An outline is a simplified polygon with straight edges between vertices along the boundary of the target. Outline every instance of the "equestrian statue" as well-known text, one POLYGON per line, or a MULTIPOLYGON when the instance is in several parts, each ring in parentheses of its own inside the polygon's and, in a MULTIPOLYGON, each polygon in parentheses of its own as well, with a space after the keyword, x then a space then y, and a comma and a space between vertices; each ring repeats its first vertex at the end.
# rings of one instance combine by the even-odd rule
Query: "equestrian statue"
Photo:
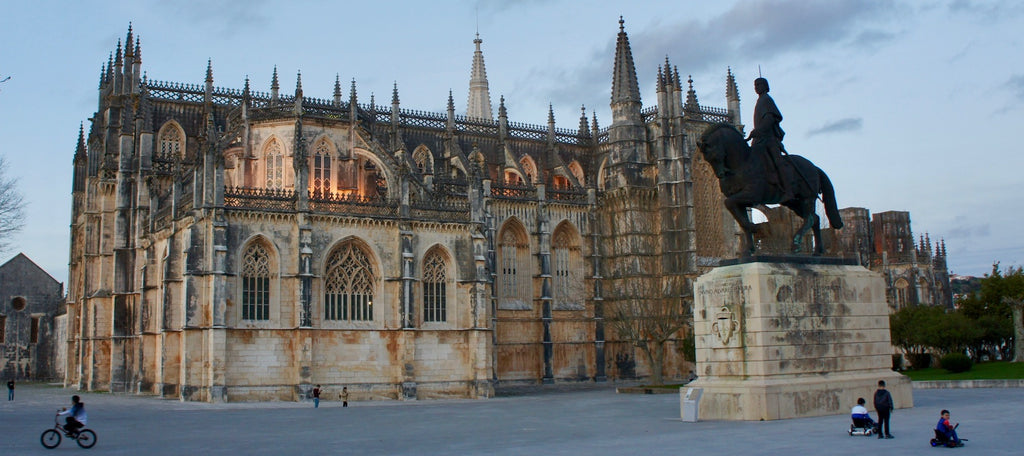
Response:
POLYGON ((746 139, 738 129, 727 123, 716 124, 706 129, 697 142, 698 151, 711 166, 719 180, 721 192, 726 196, 724 205, 743 229, 746 253, 752 256, 757 248, 752 237, 757 229, 748 216, 748 209, 758 205, 777 204, 788 207, 804 220, 794 236, 792 246, 794 254, 799 252, 804 234, 813 229, 815 255, 821 255, 824 250, 818 216, 815 212, 815 203, 820 193, 825 209, 826 215, 832 228, 841 229, 843 225, 837 205, 833 187, 827 175, 810 161, 800 156, 787 154, 781 142, 784 133, 779 125, 783 117, 768 93, 768 81, 759 77, 755 82, 755 90, 759 96, 754 112, 754 128, 746 139), (747 139, 754 142, 748 147, 747 139))

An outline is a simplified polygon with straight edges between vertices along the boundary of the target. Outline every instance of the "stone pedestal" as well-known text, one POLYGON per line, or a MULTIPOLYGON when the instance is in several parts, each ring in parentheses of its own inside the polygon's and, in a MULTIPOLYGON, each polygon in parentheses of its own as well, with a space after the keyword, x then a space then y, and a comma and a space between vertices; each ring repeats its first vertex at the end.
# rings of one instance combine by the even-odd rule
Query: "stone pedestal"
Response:
POLYGON ((694 329, 696 339, 698 380, 687 386, 704 389, 698 413, 701 420, 769 420, 848 413, 859 397, 867 399, 869 410, 878 380, 885 380, 897 408, 913 407, 912 391, 909 379, 891 370, 891 344, 884 282, 880 276, 858 265, 845 264, 843 260, 799 257, 787 258, 755 258, 742 263, 719 267, 698 278, 695 284, 694 329))

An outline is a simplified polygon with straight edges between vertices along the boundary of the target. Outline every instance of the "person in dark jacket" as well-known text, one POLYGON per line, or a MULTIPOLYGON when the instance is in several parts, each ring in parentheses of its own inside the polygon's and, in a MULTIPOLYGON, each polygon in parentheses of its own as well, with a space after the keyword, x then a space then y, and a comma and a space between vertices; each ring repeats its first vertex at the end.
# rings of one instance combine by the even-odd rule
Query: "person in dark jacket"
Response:
POLYGON ((879 439, 885 438, 889 439, 893 438, 890 432, 890 416, 894 406, 892 398, 890 394, 886 389, 886 384, 884 380, 879 380, 877 389, 874 395, 874 406, 878 416, 877 434, 879 439), (883 432, 883 425, 884 427, 884 435, 883 432))

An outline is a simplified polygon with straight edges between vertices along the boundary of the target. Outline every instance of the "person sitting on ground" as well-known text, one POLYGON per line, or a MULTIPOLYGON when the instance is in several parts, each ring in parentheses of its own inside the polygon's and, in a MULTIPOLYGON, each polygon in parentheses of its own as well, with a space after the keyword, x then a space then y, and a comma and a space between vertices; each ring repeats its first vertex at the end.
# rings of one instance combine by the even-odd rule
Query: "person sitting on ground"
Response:
POLYGON ((935 428, 935 430, 940 432, 947 437, 947 438, 952 444, 957 446, 961 444, 961 441, 956 432, 957 423, 956 425, 951 424, 949 420, 950 416, 950 411, 943 409, 940 414, 940 418, 935 428))
POLYGON ((875 423, 870 416, 868 411, 865 406, 866 402, 865 398, 858 398, 857 403, 851 410, 851 417, 855 426, 860 427, 874 427, 875 423))
POLYGON ((66 422, 64 427, 66 434, 70 437, 77 435, 77 431, 85 426, 87 419, 87 415, 84 409, 84 403, 80 401, 79 395, 72 395, 72 408, 69 410, 65 408, 62 408, 58 415, 67 415, 66 422))

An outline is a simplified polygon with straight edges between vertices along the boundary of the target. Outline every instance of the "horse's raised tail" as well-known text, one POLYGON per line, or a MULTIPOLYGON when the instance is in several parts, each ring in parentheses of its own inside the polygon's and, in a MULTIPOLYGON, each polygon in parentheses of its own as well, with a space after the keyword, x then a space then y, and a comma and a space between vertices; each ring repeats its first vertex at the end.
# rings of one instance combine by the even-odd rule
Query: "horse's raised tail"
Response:
POLYGON ((837 204, 833 187, 830 180, 826 174, 819 168, 818 171, 820 187, 826 214, 831 228, 840 229, 844 226, 837 204))

